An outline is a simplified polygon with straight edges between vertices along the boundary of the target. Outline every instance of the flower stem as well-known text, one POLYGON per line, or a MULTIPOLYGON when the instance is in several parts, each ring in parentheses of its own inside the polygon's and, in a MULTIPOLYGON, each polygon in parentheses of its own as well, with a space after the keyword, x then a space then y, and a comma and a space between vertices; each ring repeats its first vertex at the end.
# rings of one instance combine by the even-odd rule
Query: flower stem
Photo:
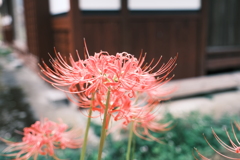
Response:
MULTIPOLYGON (((133 134, 133 129, 134 125, 132 124, 135 122, 131 122, 130 125, 129 137, 128 142, 128 147, 127 151, 126 160, 129 160, 134 158, 135 142, 135 138, 133 134), (132 147, 134 148, 131 148, 132 147)), ((135 97, 137 97, 134 103, 137 104, 139 99, 139 92, 137 92, 137 96, 135 97)))
POLYGON ((133 160, 134 159, 134 155, 136 143, 136 137, 133 133, 132 141, 132 145, 131 154, 131 159, 133 160))
POLYGON ((94 101, 94 94, 93 92, 92 97, 91 104, 88 117, 86 128, 84 138, 83 147, 82 145, 80 160, 84 160, 86 149, 87 142, 88 136, 90 125, 92 113, 92 109, 94 101))
POLYGON ((131 122, 130 127, 129 137, 128 142, 128 147, 127 151, 126 160, 130 160, 131 150, 132 141, 133 137, 133 122, 131 122))
POLYGON ((104 114, 103 124, 101 133, 101 137, 100 142, 98 154, 98 160, 101 160, 102 154, 103 149, 106 136, 107 127, 110 119, 110 115, 108 115, 108 110, 110 98, 110 88, 109 88, 107 93, 107 97, 106 102, 104 114))

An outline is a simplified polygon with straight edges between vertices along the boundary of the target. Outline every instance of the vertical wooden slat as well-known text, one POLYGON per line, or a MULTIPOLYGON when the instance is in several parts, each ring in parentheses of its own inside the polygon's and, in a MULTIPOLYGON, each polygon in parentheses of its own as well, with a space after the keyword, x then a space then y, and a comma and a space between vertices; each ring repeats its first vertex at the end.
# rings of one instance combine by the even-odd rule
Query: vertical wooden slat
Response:
POLYGON ((26 29, 27 33, 27 38, 28 48, 31 53, 35 55, 40 59, 44 59, 47 63, 49 58, 48 53, 53 51, 53 36, 51 28, 50 20, 49 5, 48 0, 44 0, 38 1, 40 0, 24 0, 25 16, 26 29))
POLYGON ((100 40, 103 42, 102 47, 103 50, 107 50, 109 53, 110 54, 116 54, 117 52, 121 52, 125 50, 122 50, 119 38, 121 37, 120 31, 120 27, 119 23, 114 21, 115 22, 110 22, 102 23, 102 38, 104 37, 108 37, 103 39, 105 40, 100 40))
MULTIPOLYGON (((78 0, 70 0, 70 10, 68 14, 69 26, 69 45, 70 51, 68 52, 73 53, 75 53, 76 50, 79 50, 81 52, 83 49, 83 41, 82 32, 82 28, 81 24, 82 20, 81 14, 79 8, 79 4, 78 0)), ((74 55, 76 54, 72 54, 74 55)))
POLYGON ((177 61, 178 65, 174 71, 176 78, 180 78, 197 76, 196 69, 197 68, 196 61, 197 53, 196 55, 197 49, 197 25, 196 20, 182 19, 180 20, 174 20, 171 24, 171 32, 170 30, 171 35, 170 44, 171 48, 170 49, 170 53, 168 53, 168 59, 170 56, 175 56, 178 52, 179 56, 177 61))
POLYGON ((201 17, 200 22, 197 29, 200 33, 198 33, 198 37, 196 42, 197 42, 198 47, 196 53, 197 54, 196 59, 197 57, 196 61, 197 65, 196 72, 197 75, 202 75, 206 74, 206 53, 207 37, 208 31, 207 33, 208 27, 208 11, 209 1, 207 0, 202 0, 202 2, 201 17))
POLYGON ((239 7, 240 9, 240 1, 238 0, 213 0, 207 2, 211 5, 209 5, 209 17, 208 24, 209 22, 208 37, 208 46, 223 46, 236 45, 240 45, 240 33, 239 29, 240 25, 239 19, 240 13, 239 7))
MULTIPOLYGON (((162 55, 158 55, 160 54, 156 52, 158 48, 158 44, 156 42, 157 32, 156 25, 156 21, 152 20, 148 22, 147 21, 146 31, 145 31, 148 36, 148 40, 146 42, 148 47, 148 51, 147 52, 151 55, 152 55, 153 58, 157 59, 162 55)), ((152 59, 151 57, 149 60, 152 59)))
MULTIPOLYGON (((235 28, 235 45, 240 45, 240 28, 239 30, 240 26, 240 21, 238 20, 234 22, 235 26, 234 24, 235 28)), ((240 1, 238 0, 234 0, 236 1, 236 4, 235 8, 236 6, 235 12, 236 10, 235 15, 236 17, 240 17, 240 8, 239 10, 240 6, 240 1)))
POLYGON ((87 38, 86 39, 87 44, 90 55, 92 55, 95 53, 93 52, 98 52, 103 49, 101 44, 106 38, 105 36, 101 35, 102 32, 100 23, 93 21, 95 22, 84 21, 83 28, 83 37, 87 38))
POLYGON ((65 54, 65 55, 69 53, 69 37, 68 30, 66 29, 59 29, 55 30, 53 34, 54 36, 54 46, 58 52, 62 53, 60 54, 65 54))
MULTIPOLYGON (((169 20, 158 21, 156 25, 157 29, 156 33, 157 39, 156 38, 157 50, 157 54, 160 55, 164 55, 163 59, 166 60, 170 57, 164 56, 168 53, 171 53, 171 46, 172 48, 171 38, 175 38, 174 37, 173 33, 171 36, 171 26, 172 20, 168 19, 169 20)), ((174 53, 172 54, 177 54, 175 53, 174 53)))
POLYGON ((209 30, 209 45, 211 46, 215 46, 219 45, 224 44, 224 29, 226 24, 224 23, 223 19, 227 18, 225 17, 225 7, 224 0, 214 0, 208 2, 211 3, 211 7, 209 11, 211 12, 209 20, 210 27, 209 30))
POLYGON ((83 28, 83 35, 86 39, 86 40, 90 54, 94 54, 94 52, 98 52, 101 50, 108 51, 110 55, 111 54, 116 54, 116 52, 120 52, 122 51, 121 42, 121 32, 120 34, 121 28, 119 22, 120 21, 104 21, 96 22, 88 21, 84 21, 83 28))
POLYGON ((38 35, 36 31, 37 31, 37 25, 36 27, 37 19, 36 2, 33 0, 24 0, 25 18, 26 27, 27 43, 28 49, 32 54, 37 55, 38 51, 37 37, 38 35))
MULTIPOLYGON (((130 40, 129 39, 130 46, 131 48, 127 51, 129 52, 137 57, 137 56, 140 52, 142 49, 144 52, 148 52, 147 44, 146 42, 148 39, 147 35, 145 31, 146 31, 146 23, 145 23, 141 21, 131 21, 128 30, 129 28, 130 40)), ((149 57, 149 56, 150 55, 146 56, 149 57)))
POLYGON ((226 20, 228 25, 227 26, 226 30, 227 36, 226 34, 227 43, 231 45, 234 45, 234 36, 235 38, 234 31, 234 25, 236 17, 235 16, 235 7, 233 8, 231 7, 236 5, 235 4, 235 0, 230 0, 232 1, 228 1, 226 8, 226 12, 228 13, 227 19, 226 20))
POLYGON ((130 48, 129 43, 129 30, 128 28, 130 24, 129 19, 129 11, 127 5, 127 0, 121 0, 121 28, 122 26, 121 30, 122 38, 121 36, 122 42, 121 41, 123 50, 128 51, 129 51, 130 48))

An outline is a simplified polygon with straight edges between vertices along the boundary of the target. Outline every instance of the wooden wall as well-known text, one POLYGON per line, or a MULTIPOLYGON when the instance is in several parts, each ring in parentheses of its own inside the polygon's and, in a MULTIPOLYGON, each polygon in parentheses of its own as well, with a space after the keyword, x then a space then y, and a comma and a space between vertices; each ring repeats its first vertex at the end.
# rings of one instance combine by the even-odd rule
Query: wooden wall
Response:
POLYGON ((240 45, 240 23, 239 19, 240 15, 240 1, 238 0, 213 0, 209 1, 209 14, 208 21, 209 25, 208 34, 208 41, 207 45, 210 46, 233 46, 240 45))
MULTIPOLYGON (((100 15, 99 12, 79 12, 80 24, 80 29, 82 38, 85 37, 87 42, 88 48, 91 54, 104 50, 108 51, 111 54, 118 52, 126 51, 137 56, 139 56, 140 51, 143 50, 148 53, 147 58, 148 62, 153 58, 158 59, 162 54, 163 58, 162 62, 166 62, 169 58, 174 56, 179 52, 178 65, 174 72, 176 74, 176 78, 184 78, 197 76, 203 74, 203 68, 202 64, 204 59, 202 59, 204 43, 205 43, 204 39, 206 35, 203 25, 205 18, 203 13, 204 11, 205 4, 203 4, 203 9, 198 12, 189 12, 163 13, 131 12, 127 10, 126 1, 122 1, 122 10, 118 12, 102 12, 100 15)), ((54 43, 58 51, 62 52, 63 54, 67 54, 71 49, 70 27, 67 22, 69 18, 69 14, 61 16, 53 17, 52 20, 52 25, 54 33, 54 43)), ((81 52, 82 48, 75 48, 81 52)), ((83 43, 81 39, 79 43, 83 43)), ((82 45, 77 46, 82 47, 82 45)))
POLYGON ((42 1, 36 0, 24 0, 24 6, 25 18, 27 37, 27 43, 28 49, 30 53, 36 55, 40 60, 45 59, 47 63, 49 58, 48 53, 53 51, 53 40, 51 22, 51 18, 49 12, 49 5, 48 0, 40 0, 42 1))
MULTIPOLYGON (((71 4, 71 8, 69 13, 59 16, 52 16, 50 27, 53 33, 48 35, 53 37, 53 44, 61 53, 66 55, 70 52, 75 52, 76 48, 79 52, 83 52, 83 38, 86 39, 90 54, 104 50, 108 51, 111 54, 118 52, 126 51, 137 56, 137 58, 142 48, 147 54, 147 61, 149 61, 153 58, 158 59, 162 54, 163 58, 162 62, 166 62, 171 57, 179 53, 178 64, 174 72, 177 78, 182 78, 198 76, 204 74, 204 56, 206 32, 206 12, 207 2, 206 0, 202 0, 202 8, 200 11, 192 12, 130 12, 127 8, 127 0, 122 0, 122 8, 120 11, 112 12, 84 12, 79 10, 78 5, 78 1, 74 0, 70 0, 71 4)), ((44 55, 48 53, 40 53, 44 55)))
POLYGON ((209 3, 209 10, 208 22, 209 24, 207 41, 208 40, 206 51, 206 68, 207 72, 218 72, 237 69, 240 69, 240 23, 239 19, 240 15, 240 0, 210 0, 209 3))

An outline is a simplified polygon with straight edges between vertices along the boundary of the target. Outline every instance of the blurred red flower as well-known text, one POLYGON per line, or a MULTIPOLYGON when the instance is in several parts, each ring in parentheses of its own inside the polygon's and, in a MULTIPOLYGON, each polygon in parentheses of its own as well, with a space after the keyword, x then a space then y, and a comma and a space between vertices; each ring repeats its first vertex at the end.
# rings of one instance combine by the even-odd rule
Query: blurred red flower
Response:
POLYGON ((3 141, 9 145, 3 152, 8 154, 5 155, 8 156, 14 156, 16 160, 23 160, 28 159, 32 157, 36 160, 39 154, 40 155, 47 155, 51 156, 56 159, 58 159, 54 151, 56 149, 61 149, 70 148, 74 149, 76 148, 80 148, 82 144, 82 138, 79 137, 79 131, 75 130, 68 130, 68 126, 62 122, 58 123, 49 120, 45 118, 43 121, 38 121, 29 127, 24 128, 22 142, 14 142, 6 140, 2 138, 0 138, 3 141), (9 153, 11 152, 17 152, 15 153, 9 153))

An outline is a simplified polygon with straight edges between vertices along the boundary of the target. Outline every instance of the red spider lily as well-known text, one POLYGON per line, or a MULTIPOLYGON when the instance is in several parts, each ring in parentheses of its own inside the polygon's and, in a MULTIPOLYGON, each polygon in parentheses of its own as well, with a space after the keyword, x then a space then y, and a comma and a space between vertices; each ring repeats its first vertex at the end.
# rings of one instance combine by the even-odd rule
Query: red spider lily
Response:
MULTIPOLYGON (((127 125, 132 121, 141 120, 142 120, 149 116, 145 114, 152 111, 153 109, 157 107, 158 101, 148 101, 148 97, 142 98, 138 101, 138 95, 134 101, 130 99, 129 98, 129 97, 122 92, 116 91, 115 89, 110 96, 110 100, 108 109, 107 113, 112 117, 114 121, 124 120, 123 124, 126 126, 127 125)), ((105 95, 96 94, 95 107, 94 105, 92 109, 93 111, 97 111, 102 114, 104 113, 106 107, 105 106, 106 99, 105 95)))
POLYGON ((153 67, 151 67, 153 61, 148 65, 144 66, 144 62, 146 55, 140 56, 139 60, 132 55, 125 52, 121 53, 117 53, 116 56, 110 55, 104 51, 97 53, 93 56, 89 56, 89 54, 85 43, 86 55, 87 59, 83 60, 79 57, 78 53, 79 60, 75 62, 70 54, 69 60, 70 64, 68 64, 60 54, 61 53, 56 53, 56 59, 52 58, 51 59, 53 70, 51 69, 43 62, 43 66, 39 65, 42 72, 47 78, 42 78, 57 88, 63 90, 57 86, 68 86, 68 90, 64 90, 66 92, 75 93, 79 93, 84 92, 86 96, 92 95, 90 93, 97 92, 100 94, 105 94, 110 86, 111 91, 118 90, 123 92, 127 92, 130 98, 135 96, 135 92, 141 92, 150 91, 154 89, 167 82, 167 77, 174 68, 177 57, 169 60, 167 64, 164 64, 155 72, 152 71, 157 67, 161 59, 161 57, 153 67), (157 76, 157 79, 153 78, 157 76))
POLYGON ((151 132, 162 132, 167 131, 171 129, 170 124, 171 126, 172 122, 162 123, 159 122, 163 119, 161 118, 163 117, 159 116, 159 112, 157 109, 160 107, 158 106, 159 102, 155 101, 147 102, 146 99, 142 99, 139 101, 140 100, 133 101, 129 104, 127 109, 122 109, 121 111, 121 107, 117 108, 116 110, 117 114, 116 115, 112 114, 112 117, 113 115, 115 121, 122 120, 124 120, 122 122, 117 125, 116 125, 109 130, 108 133, 110 133, 121 126, 124 128, 131 122, 133 123, 133 132, 139 137, 146 140, 152 141, 156 141, 160 143, 163 143, 160 139, 155 137, 151 135, 151 132))
POLYGON ((162 117, 158 115, 159 112, 157 111, 153 112, 157 104, 158 103, 154 103, 153 106, 148 107, 144 108, 144 110, 139 115, 135 116, 133 123, 133 132, 139 137, 146 140, 152 141, 156 141, 160 143, 162 143, 162 141, 158 138, 155 137, 151 135, 151 132, 162 132, 167 131, 171 129, 170 124, 171 126, 172 122, 163 123, 159 122, 162 120, 162 117))
MULTIPOLYGON (((227 145, 225 142, 220 139, 213 129, 212 128, 212 132, 217 141, 227 150, 234 153, 240 153, 240 144, 238 139, 237 138, 233 125, 232 126, 232 131, 235 139, 237 143, 238 144, 234 143, 234 142, 231 138, 227 130, 225 128, 226 134, 231 144, 231 146, 227 145)), ((240 158, 233 158, 225 155, 221 153, 214 148, 212 146, 208 141, 204 135, 204 138, 209 145, 215 152, 224 157, 228 159, 239 160, 240 160, 240 158)), ((195 149, 200 157, 202 158, 200 159, 207 160, 211 160, 205 157, 196 149, 195 149)), ((235 123, 237 126, 238 129, 238 125, 235 123)), ((197 159, 196 156, 195 159, 197 159)))
MULTIPOLYGON (((173 77, 167 78, 171 71, 175 68, 175 64, 177 57, 170 59, 167 63, 162 65, 155 73, 154 70, 160 62, 161 57, 154 66, 153 64, 153 60, 148 64, 144 64, 145 62, 146 54, 138 59, 126 52, 118 53, 115 55, 111 55, 107 52, 103 51, 96 53, 92 56, 89 55, 85 41, 85 55, 86 59, 82 60, 77 52, 78 59, 76 62, 70 54, 69 60, 70 64, 68 64, 64 58, 59 53, 55 52, 56 56, 55 60, 51 56, 52 70, 43 62, 43 66, 39 65, 43 74, 42 78, 57 88, 65 92, 70 93, 69 99, 80 107, 83 108, 90 108, 91 100, 94 99, 92 110, 100 112, 100 115, 104 113, 106 98, 106 94, 109 88, 111 92, 110 105, 107 113, 113 116, 114 120, 118 120, 129 117, 129 113, 141 114, 136 111, 141 111, 145 108, 134 105, 130 102, 130 98, 138 98, 137 93, 147 92, 151 97, 162 96, 153 91, 166 83, 173 77), (66 90, 62 89, 64 86, 69 88, 66 90), (94 92, 95 98, 91 97, 94 92)), ((152 98, 148 99, 151 105, 152 98)))
POLYGON ((49 119, 44 119, 42 122, 38 121, 34 124, 29 127, 24 128, 22 142, 12 142, 1 138, 1 140, 5 142, 9 145, 3 152, 12 152, 19 151, 16 153, 10 153, 5 155, 8 156, 14 156, 16 160, 24 160, 28 159, 32 157, 36 160, 39 154, 40 155, 49 155, 53 157, 54 159, 58 159, 54 151, 56 149, 61 149, 70 148, 74 149, 76 148, 80 148, 82 143, 82 139, 78 137, 80 133, 75 130, 71 130, 67 131, 68 127, 66 124, 62 123, 57 123, 47 120, 49 119))
MULTIPOLYGON (((70 55, 68 64, 65 58, 55 51, 56 57, 55 59, 51 57, 52 70, 43 62, 43 66, 39 65, 42 73, 42 78, 58 89, 70 94, 69 95, 69 99, 80 107, 89 109, 91 107, 92 111, 98 111, 100 117, 104 116, 104 129, 108 129, 110 120, 112 117, 115 121, 124 120, 123 124, 126 125, 130 122, 134 122, 134 132, 140 137, 150 140, 159 140, 150 134, 149 130, 154 131, 162 131, 167 130, 169 123, 159 125, 156 121, 158 120, 151 114, 154 110, 159 102, 152 99, 155 97, 161 97, 162 95, 169 94, 169 92, 160 94, 154 91, 164 84, 171 80, 173 76, 168 79, 169 75, 176 65, 175 64, 177 57, 172 58, 158 69, 157 68, 160 62, 161 58, 153 65, 154 59, 149 64, 145 64, 146 55, 141 54, 139 59, 126 52, 118 53, 115 55, 111 55, 105 51, 101 51, 91 56, 89 54, 85 43, 84 41, 85 51, 85 59, 81 59, 77 52, 78 61, 74 61, 73 57, 70 55), (139 97, 138 93, 144 93, 145 91, 148 95, 148 98, 144 98, 139 102, 136 103, 130 100, 133 98, 138 99, 139 97), (65 87, 68 89, 61 89, 65 87), (139 130, 142 128, 143 132, 139 130)), ((93 112, 89 111, 89 115, 93 112)))

